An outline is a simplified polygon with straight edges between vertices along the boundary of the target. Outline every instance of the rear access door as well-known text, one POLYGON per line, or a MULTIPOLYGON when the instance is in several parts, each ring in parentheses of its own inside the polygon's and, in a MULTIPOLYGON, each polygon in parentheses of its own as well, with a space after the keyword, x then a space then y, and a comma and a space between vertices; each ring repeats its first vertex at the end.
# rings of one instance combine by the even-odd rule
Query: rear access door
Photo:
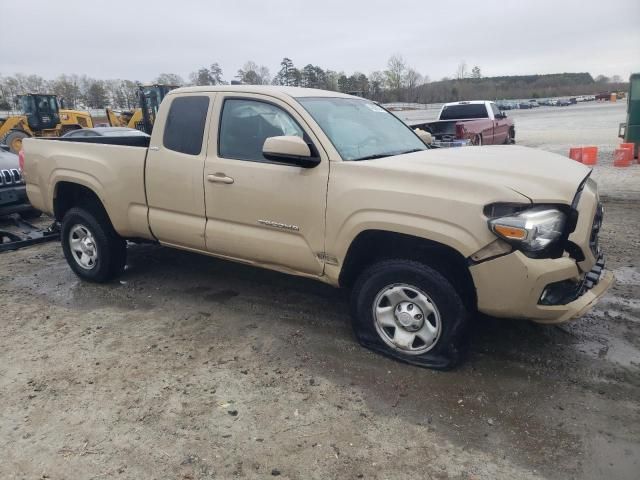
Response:
POLYGON ((209 121, 215 93, 203 92, 176 96, 167 96, 156 121, 147 157, 145 178, 150 227, 154 235, 161 243, 198 250, 206 250, 204 233, 206 220, 203 180, 203 171, 205 163, 209 121), (168 114, 162 114, 162 109, 168 109, 168 114))

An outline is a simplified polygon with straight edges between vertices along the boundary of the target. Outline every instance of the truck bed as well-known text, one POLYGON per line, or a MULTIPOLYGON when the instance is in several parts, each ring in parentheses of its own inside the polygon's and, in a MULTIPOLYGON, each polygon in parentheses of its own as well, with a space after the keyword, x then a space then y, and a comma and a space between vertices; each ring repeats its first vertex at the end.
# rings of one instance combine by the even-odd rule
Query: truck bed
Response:
POLYGON ((144 185, 145 166, 149 137, 132 137, 63 138, 47 139, 27 138, 22 141, 25 154, 25 164, 24 175, 28 195, 34 207, 50 214, 54 214, 54 203, 59 186, 64 182, 69 181, 80 184, 95 192, 103 204, 116 231, 126 237, 153 238, 149 231, 147 219, 147 208, 144 185))

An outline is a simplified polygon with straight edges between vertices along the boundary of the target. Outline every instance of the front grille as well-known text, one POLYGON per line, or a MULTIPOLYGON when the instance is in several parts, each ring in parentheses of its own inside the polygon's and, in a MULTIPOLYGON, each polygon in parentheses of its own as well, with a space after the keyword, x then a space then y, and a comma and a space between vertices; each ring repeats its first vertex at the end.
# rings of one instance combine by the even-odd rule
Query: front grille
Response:
POLYGON ((2 169, 0 172, 0 185, 14 185, 21 184, 23 180, 20 171, 17 169, 2 169))
POLYGON ((596 257, 600 256, 600 251, 598 239, 599 233, 602 225, 604 210, 602 203, 598 203, 595 215, 593 220, 591 234, 590 233, 589 245, 591 250, 596 257))
POLYGON ((547 285, 542 294, 538 302, 541 305, 565 305, 577 299, 598 284, 604 270, 605 263, 603 255, 599 255, 596 263, 591 270, 584 275, 581 281, 577 282, 570 280, 565 280, 547 285))
POLYGON ((583 278, 578 297, 598 284, 603 271, 605 265, 604 256, 600 254, 595 265, 592 268, 583 278))

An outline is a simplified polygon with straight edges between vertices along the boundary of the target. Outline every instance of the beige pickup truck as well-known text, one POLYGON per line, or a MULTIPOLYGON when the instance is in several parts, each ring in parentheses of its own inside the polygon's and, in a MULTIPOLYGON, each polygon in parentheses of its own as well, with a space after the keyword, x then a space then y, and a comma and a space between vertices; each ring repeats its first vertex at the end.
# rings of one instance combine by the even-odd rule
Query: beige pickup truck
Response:
POLYGON ((362 345, 407 362, 435 368, 450 368, 463 358, 469 326, 478 312, 498 317, 530 319, 542 323, 560 323, 584 313, 612 283, 597 242, 603 211, 588 167, 551 153, 515 146, 490 146, 461 149, 437 149, 380 106, 364 99, 310 88, 233 86, 180 88, 169 93, 161 105, 151 138, 24 139, 24 175, 31 204, 62 222, 62 248, 72 270, 83 279, 104 283, 123 271, 126 261, 126 241, 143 240, 307 277, 350 290, 354 331, 362 345))

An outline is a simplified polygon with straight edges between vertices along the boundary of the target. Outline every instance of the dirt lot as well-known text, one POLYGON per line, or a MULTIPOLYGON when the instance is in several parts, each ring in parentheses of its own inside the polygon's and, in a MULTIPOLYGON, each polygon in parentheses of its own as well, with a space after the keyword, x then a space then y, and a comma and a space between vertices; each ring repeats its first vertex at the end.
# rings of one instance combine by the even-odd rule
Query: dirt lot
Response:
POLYGON ((344 294, 321 284, 155 246, 131 246, 128 269, 121 280, 105 286, 80 283, 67 267, 58 244, 52 243, 0 255, 0 478, 15 479, 199 479, 203 478, 380 479, 633 479, 640 467, 640 197, 609 193, 601 240, 617 284, 594 310, 576 322, 557 327, 543 327, 525 322, 477 319, 473 346, 468 363, 454 372, 440 373, 401 364, 363 350, 352 337, 344 294))

